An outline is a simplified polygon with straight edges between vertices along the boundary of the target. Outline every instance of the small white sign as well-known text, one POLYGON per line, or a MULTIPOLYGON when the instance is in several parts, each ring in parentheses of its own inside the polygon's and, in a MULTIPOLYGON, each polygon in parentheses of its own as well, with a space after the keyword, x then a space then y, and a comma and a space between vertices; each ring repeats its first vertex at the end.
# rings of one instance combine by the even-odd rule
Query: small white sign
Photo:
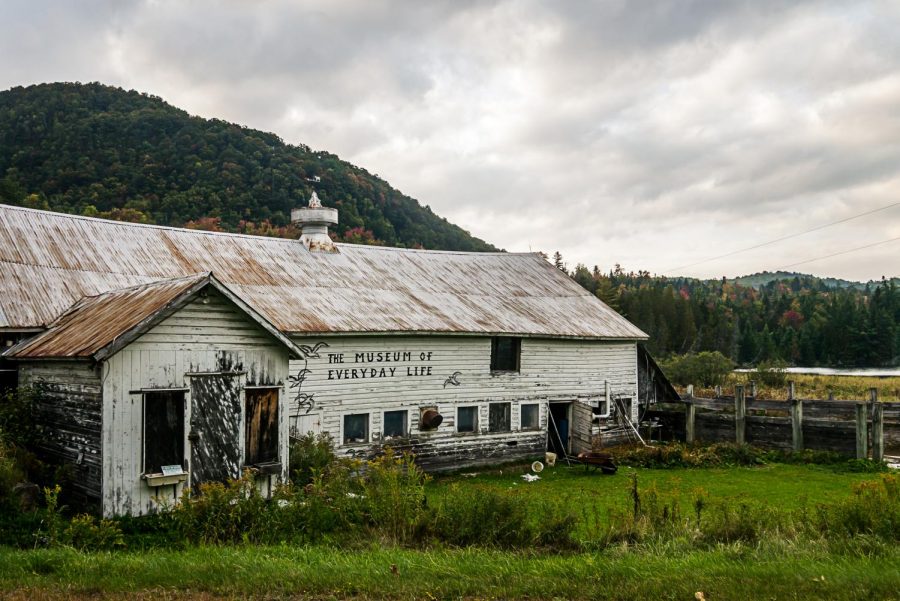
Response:
POLYGON ((181 465, 165 465, 161 466, 163 476, 170 476, 179 475, 183 473, 183 469, 181 465))

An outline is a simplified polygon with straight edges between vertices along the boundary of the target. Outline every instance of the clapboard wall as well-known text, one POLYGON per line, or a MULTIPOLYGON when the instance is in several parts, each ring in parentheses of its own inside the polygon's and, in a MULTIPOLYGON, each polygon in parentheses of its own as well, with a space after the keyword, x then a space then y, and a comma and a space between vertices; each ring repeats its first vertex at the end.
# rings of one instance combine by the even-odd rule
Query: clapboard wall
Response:
POLYGON ((490 369, 491 345, 490 337, 452 336, 376 336, 295 338, 296 343, 316 350, 315 356, 290 364, 293 378, 305 374, 301 385, 290 390, 293 433, 322 430, 331 433, 343 454, 369 456, 380 450, 383 411, 408 410, 408 440, 391 442, 392 446, 412 450, 426 468, 457 467, 534 455, 545 450, 548 420, 547 403, 554 401, 596 400, 604 396, 607 381, 612 395, 635 398, 637 394, 636 343, 522 338, 519 373, 492 373, 490 369), (370 443, 343 445, 343 421, 346 414, 368 414, 370 443), (490 402, 511 402, 511 431, 502 433, 488 432, 490 402), (477 433, 456 432, 457 408, 466 406, 478 406, 479 426, 477 433), (521 430, 521 405, 527 403, 540 404, 539 430, 521 430), (420 409, 429 407, 437 409, 445 419, 435 431, 419 429, 420 409))
MULTIPOLYGON (((286 399, 284 386, 288 372, 288 352, 284 347, 226 299, 211 290, 205 300, 199 297, 166 319, 109 359, 103 367, 103 515, 129 514, 138 515, 154 512, 162 504, 174 502, 187 483, 153 489, 141 481, 143 443, 142 438, 143 392, 158 389, 181 389, 185 391, 185 461, 190 469, 190 445, 187 439, 191 426, 190 379, 204 373, 232 373, 241 392, 241 407, 244 403, 244 386, 281 386, 282 399, 286 399)), ((279 417, 279 439, 284 466, 282 477, 287 475, 288 422, 283 400, 279 417)), ((277 476, 273 476, 258 484, 266 491, 277 476)), ((238 440, 243 444, 244 421, 242 415, 238 440)))
POLYGON ((20 385, 35 388, 35 413, 34 417, 38 432, 36 450, 43 459, 55 463, 68 465, 71 475, 71 488, 89 504, 99 505, 101 493, 101 404, 101 381, 98 371, 86 361, 27 362, 19 365, 20 385))

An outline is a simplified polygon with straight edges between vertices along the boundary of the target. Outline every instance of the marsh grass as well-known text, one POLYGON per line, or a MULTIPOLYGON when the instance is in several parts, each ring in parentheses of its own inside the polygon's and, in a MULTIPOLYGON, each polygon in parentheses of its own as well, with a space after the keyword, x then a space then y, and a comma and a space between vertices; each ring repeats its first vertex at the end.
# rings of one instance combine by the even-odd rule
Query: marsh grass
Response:
MULTIPOLYGON (((794 381, 797 398, 823 400, 832 395, 837 400, 869 400, 869 388, 877 388, 878 398, 883 401, 900 401, 900 377, 891 377, 883 378, 858 376, 785 374, 784 383, 778 380, 768 383, 761 380, 758 375, 752 372, 746 373, 729 373, 722 384, 723 391, 727 394, 733 394, 734 386, 738 384, 747 386, 750 380, 756 380, 758 388, 757 396, 762 399, 787 400, 787 388, 786 381, 794 381)), ((709 398, 714 396, 713 386, 706 387, 695 387, 694 396, 709 398)), ((679 387, 679 392, 684 392, 684 387, 679 387)))

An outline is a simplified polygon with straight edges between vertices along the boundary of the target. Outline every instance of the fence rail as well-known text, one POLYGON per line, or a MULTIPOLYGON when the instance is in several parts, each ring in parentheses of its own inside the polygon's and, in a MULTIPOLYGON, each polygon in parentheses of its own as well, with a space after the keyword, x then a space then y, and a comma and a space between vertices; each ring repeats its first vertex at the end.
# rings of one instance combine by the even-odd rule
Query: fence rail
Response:
POLYGON ((836 451, 861 458, 871 457, 879 462, 884 458, 885 444, 900 446, 900 402, 878 402, 877 389, 871 388, 868 399, 847 401, 804 399, 796 398, 793 383, 789 383, 788 399, 784 401, 760 399, 755 398, 756 387, 751 384, 749 396, 744 386, 735 386, 734 396, 724 396, 718 388, 716 398, 693 397, 693 387, 689 386, 683 398, 683 408, 674 409, 656 406, 647 416, 668 425, 670 436, 690 443, 699 441, 712 442, 732 441, 739 444, 748 443, 766 447, 799 450, 807 449, 836 451))

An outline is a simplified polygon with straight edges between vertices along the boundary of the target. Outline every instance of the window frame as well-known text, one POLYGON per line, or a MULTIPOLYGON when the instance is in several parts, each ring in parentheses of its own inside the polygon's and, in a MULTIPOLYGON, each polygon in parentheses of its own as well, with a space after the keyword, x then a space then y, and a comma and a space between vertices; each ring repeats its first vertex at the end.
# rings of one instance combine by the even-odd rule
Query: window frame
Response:
POLYGON ((391 410, 384 410, 382 413, 382 430, 381 435, 383 440, 387 435, 385 431, 386 417, 388 413, 401 413, 405 414, 403 420, 403 426, 402 433, 398 435, 391 435, 391 439, 400 438, 404 438, 409 436, 410 424, 409 409, 393 409, 391 410))
MULTIPOLYGON (((497 402, 492 402, 488 404, 488 432, 492 434, 504 434, 512 431, 512 402, 506 401, 499 401, 497 402), (493 412, 495 407, 501 407, 506 405, 506 414, 507 420, 505 423, 505 429, 495 429, 493 412)), ((503 425, 502 421, 499 426, 503 425)))
POLYGON ((281 435, 279 421, 280 423, 281 401, 281 387, 275 386, 249 386, 244 388, 244 447, 243 460, 245 466, 252 466, 265 464, 278 463, 281 461, 281 435), (275 413, 274 426, 275 430, 274 443, 274 457, 269 459, 257 460, 252 462, 249 453, 250 418, 248 411, 250 407, 248 395, 259 391, 275 392, 275 413))
POLYGON ((541 403, 520 403, 520 430, 525 431, 538 431, 542 428, 540 428, 541 403), (536 413, 535 418, 535 426, 526 426, 524 420, 525 408, 528 407, 534 407, 536 413))
POLYGON ((341 414, 341 430, 340 432, 342 444, 344 446, 363 445, 370 444, 372 437, 372 416, 371 412, 357 412, 349 411, 341 414), (346 419, 353 416, 365 416, 365 439, 361 441, 348 442, 346 438, 346 419))
MULTIPOLYGON (((185 443, 187 412, 187 391, 183 389, 145 389, 140 391, 141 397, 141 475, 154 475, 162 473, 161 465, 180 465, 183 473, 185 471, 187 447, 185 443), (178 422, 178 426, 170 437, 177 442, 177 447, 180 451, 180 460, 172 463, 160 464, 160 471, 151 471, 152 466, 148 466, 148 455, 147 445, 149 439, 147 429, 148 423, 147 414, 150 403, 151 397, 164 395, 169 396, 180 395, 181 418, 178 422)), ((165 402, 161 399, 152 402, 156 403, 165 402)))
POLYGON ((456 407, 456 415, 455 432, 462 434, 476 434, 479 432, 480 408, 478 405, 464 405, 456 407), (460 430, 460 412, 463 410, 472 410, 474 417, 471 430, 460 430))
POLYGON ((521 356, 522 338, 511 336, 493 336, 491 340, 490 365, 490 372, 493 374, 511 374, 520 373, 521 369, 521 356), (511 354, 513 359, 513 367, 509 369, 499 365, 499 347, 501 340, 509 340, 512 344, 511 354))

